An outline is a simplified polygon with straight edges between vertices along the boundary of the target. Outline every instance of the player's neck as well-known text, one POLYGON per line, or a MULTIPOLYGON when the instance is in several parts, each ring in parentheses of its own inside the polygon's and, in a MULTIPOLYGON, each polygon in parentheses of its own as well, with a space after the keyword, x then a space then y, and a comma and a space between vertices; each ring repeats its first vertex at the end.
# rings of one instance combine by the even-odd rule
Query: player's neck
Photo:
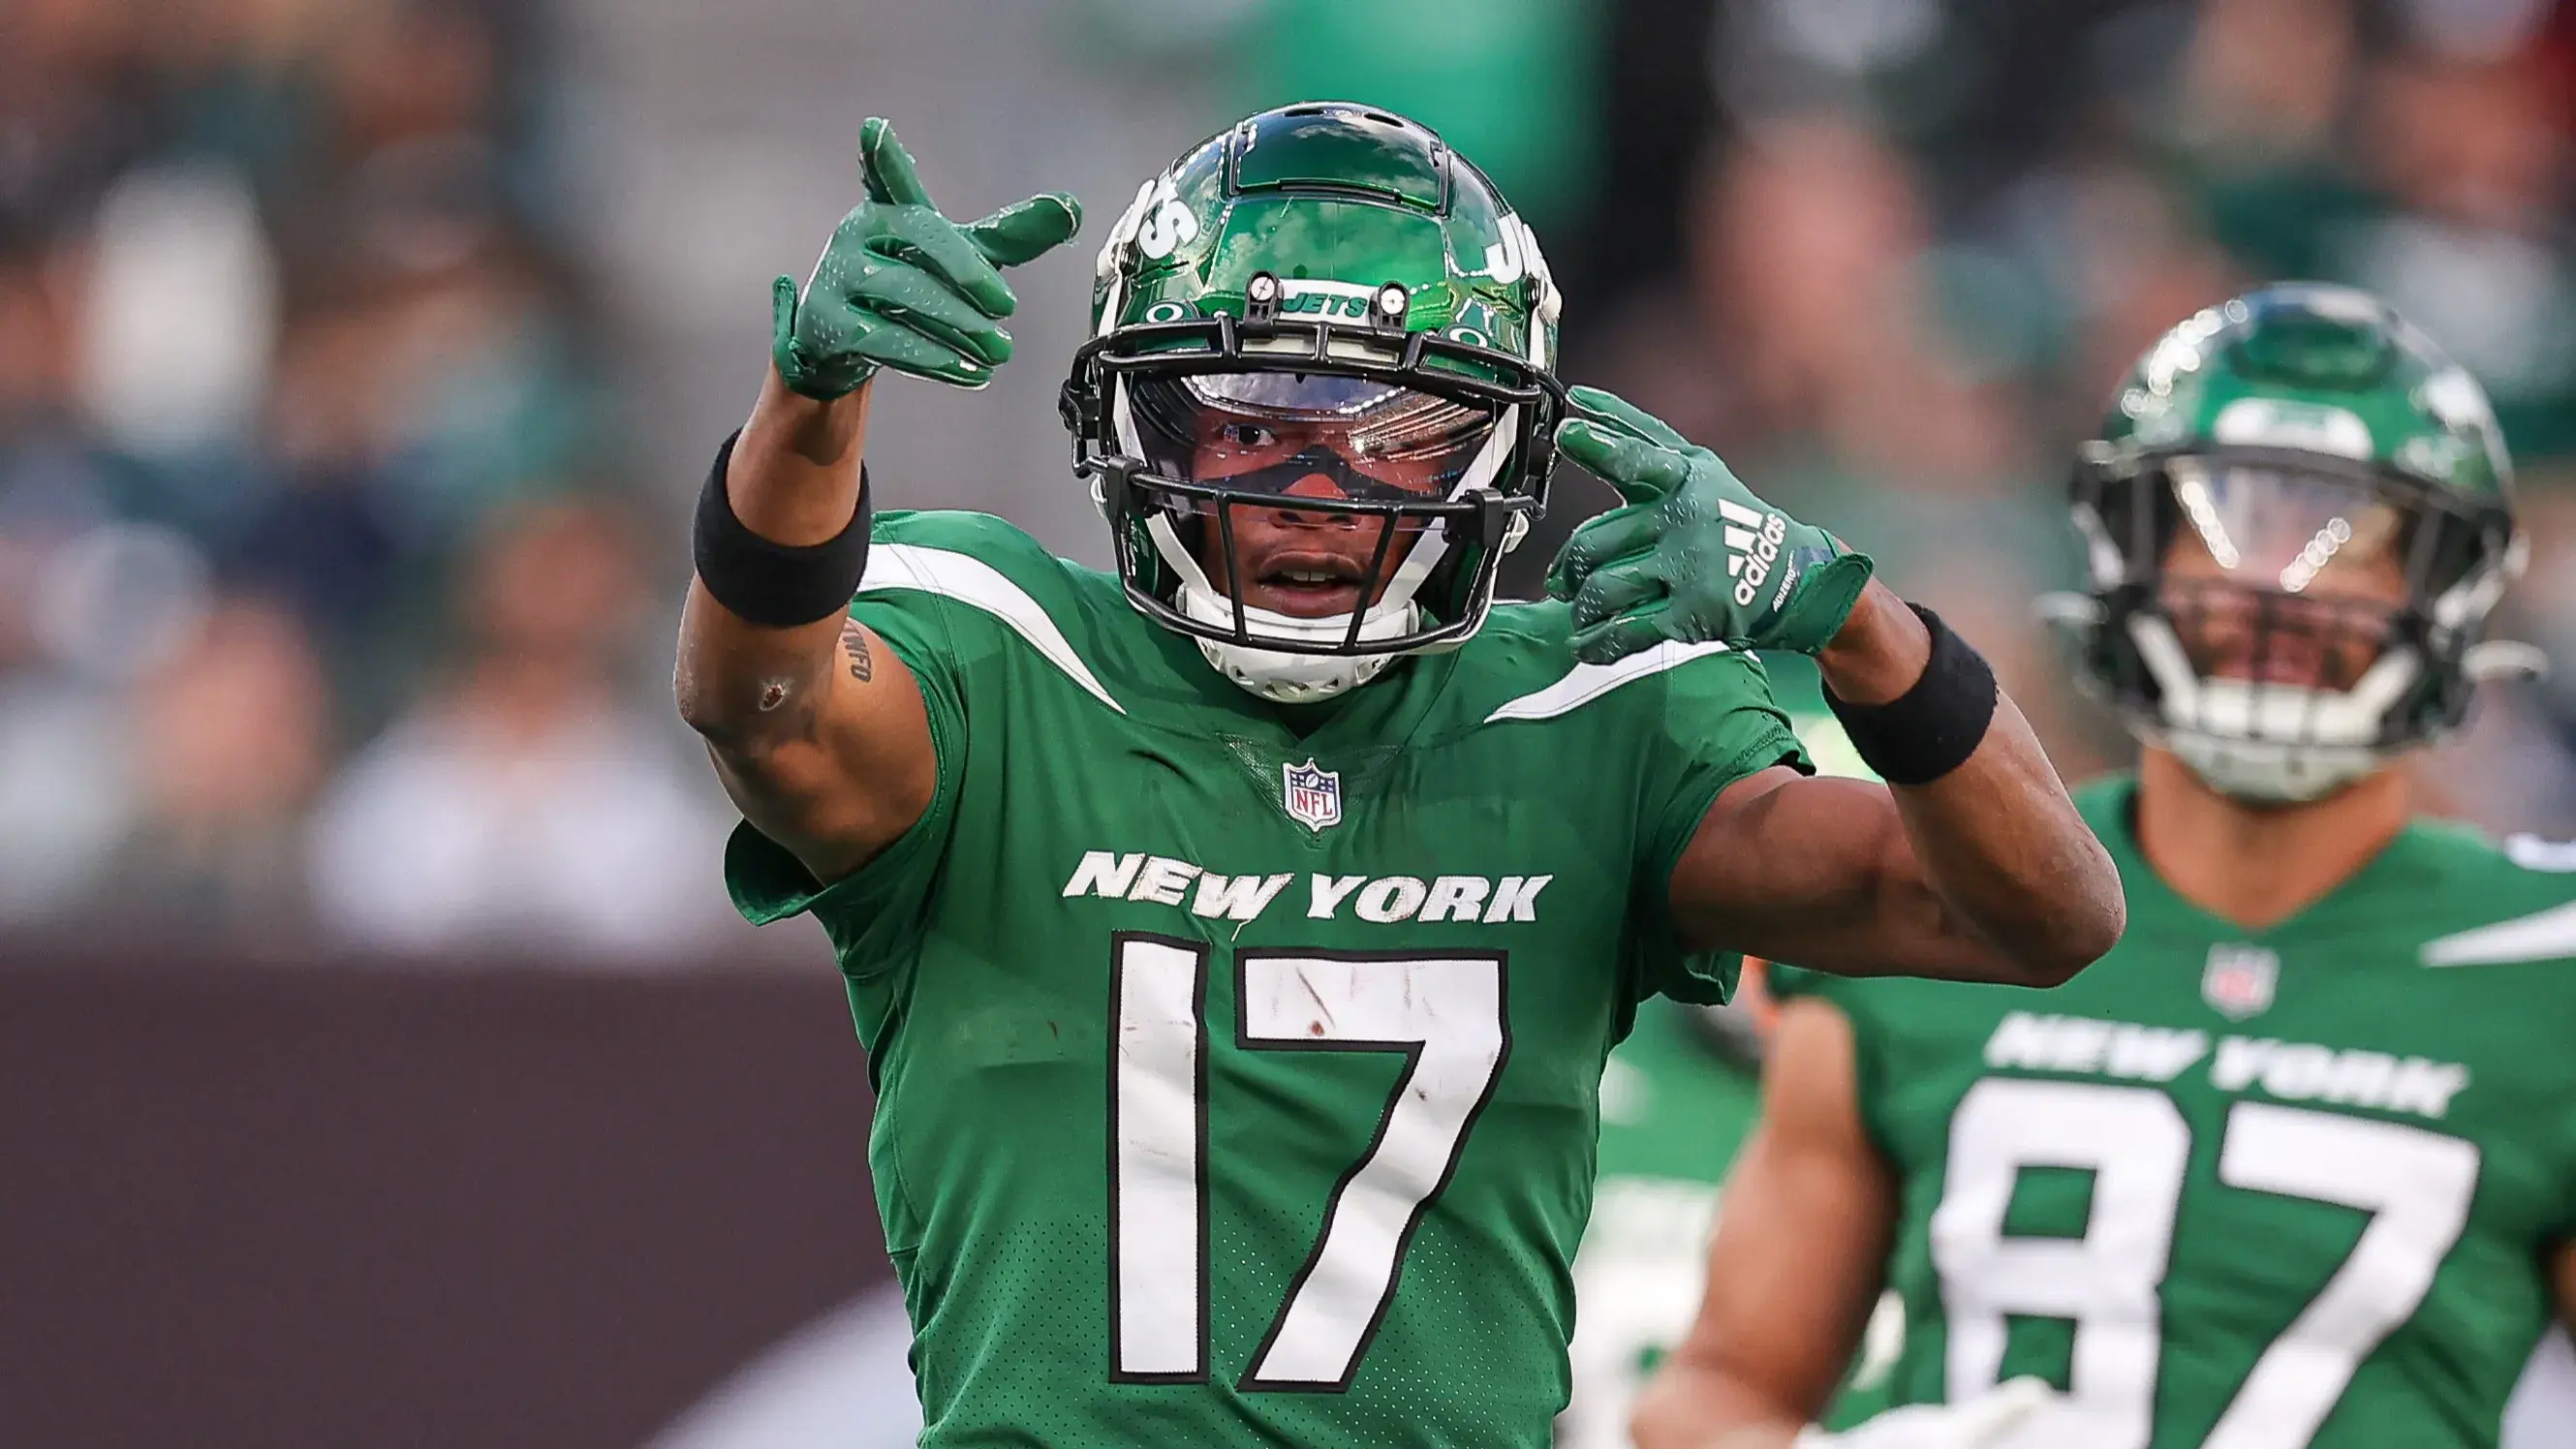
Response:
POLYGON ((2361 869, 2403 830, 2412 812, 2409 785, 2404 770, 2382 770, 2323 800, 2290 806, 2255 806, 2215 792, 2170 753, 2150 748, 2141 756, 2135 825, 2138 846, 2147 863, 2177 895, 2206 911, 2251 930, 2268 929, 2316 903, 2361 869))

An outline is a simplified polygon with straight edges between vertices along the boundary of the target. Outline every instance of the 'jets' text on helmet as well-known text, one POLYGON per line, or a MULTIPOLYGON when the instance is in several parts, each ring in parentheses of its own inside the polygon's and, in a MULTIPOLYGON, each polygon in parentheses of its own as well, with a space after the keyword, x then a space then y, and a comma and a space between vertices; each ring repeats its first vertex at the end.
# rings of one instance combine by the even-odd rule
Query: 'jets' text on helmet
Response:
POLYGON ((2101 434, 2082 448, 2073 479, 2073 514, 2088 551, 2090 598, 2073 611, 2086 683, 2114 703, 2141 738, 2167 747, 2214 788, 2242 799, 2280 803, 2321 797, 2459 725, 2477 679, 2530 666, 2525 646, 2479 643, 2487 615, 2521 560, 2507 455, 2484 393, 2472 377, 2378 298, 2349 288, 2305 283, 2269 285, 2194 316, 2168 333, 2124 380, 2101 434))
POLYGON ((1129 599, 1153 620, 1196 637, 1214 666, 1257 695, 1289 702, 1324 698, 1366 681, 1403 653, 1459 646, 1479 628, 1493 599, 1498 565, 1542 508, 1563 392, 1552 374, 1557 295, 1531 233, 1478 169, 1419 124, 1354 103, 1307 103, 1259 114, 1191 150, 1140 190, 1099 253, 1091 340, 1078 351, 1061 399, 1078 473, 1091 478, 1129 599), (1290 510, 1308 525, 1378 530, 1351 609, 1315 618, 1247 605, 1235 534, 1249 509, 1290 510))

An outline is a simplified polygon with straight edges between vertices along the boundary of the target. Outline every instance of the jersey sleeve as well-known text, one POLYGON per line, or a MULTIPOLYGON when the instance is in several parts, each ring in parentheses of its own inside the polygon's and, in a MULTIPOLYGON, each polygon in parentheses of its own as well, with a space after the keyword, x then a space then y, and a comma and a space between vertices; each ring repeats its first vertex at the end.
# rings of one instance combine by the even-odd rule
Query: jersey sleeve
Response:
POLYGON ((925 558, 962 558, 1000 578, 1044 588, 1043 576, 1063 567, 1027 535, 987 515, 937 512, 888 512, 875 519, 869 573, 848 613, 880 636, 911 672, 922 694, 937 763, 934 796, 920 819, 881 854, 852 874, 827 884, 818 881, 792 855, 746 822, 738 826, 728 844, 724 869, 736 909, 756 925, 812 912, 830 940, 845 974, 857 980, 880 976, 916 957, 944 863, 974 745, 971 727, 978 660, 991 655, 968 610, 948 594, 921 585, 925 558))
POLYGON ((1814 772, 1787 717, 1774 701, 1763 665, 1750 654, 1729 651, 1694 660, 1664 673, 1651 732, 1642 810, 1643 856, 1638 877, 1645 898, 1635 904, 1648 926, 1644 934, 1644 994, 1661 993, 1692 1004, 1717 1004, 1731 995, 1742 959, 1736 952, 1691 952, 1682 947, 1669 910, 1673 870, 1717 795, 1733 782, 1774 765, 1786 764, 1804 773, 1814 772))
POLYGON ((727 884, 736 909, 757 926, 811 911, 831 942, 845 974, 861 978, 881 974, 914 951, 954 818, 967 740, 964 690, 937 599, 917 593, 855 599, 849 614, 875 632, 906 666, 920 687, 938 764, 933 799, 918 821, 877 857, 852 874, 827 884, 819 882, 794 856, 745 821, 736 826, 724 855, 727 884))

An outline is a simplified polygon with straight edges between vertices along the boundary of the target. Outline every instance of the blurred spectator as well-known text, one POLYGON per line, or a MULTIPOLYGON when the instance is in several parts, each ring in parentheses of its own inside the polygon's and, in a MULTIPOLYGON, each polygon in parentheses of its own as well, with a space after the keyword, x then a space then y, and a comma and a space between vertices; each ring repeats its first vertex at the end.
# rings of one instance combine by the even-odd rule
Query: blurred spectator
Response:
POLYGON ((360 756, 324 802, 313 827, 311 869, 316 905, 327 929, 363 944, 407 953, 530 948, 616 965, 680 957, 703 945, 724 909, 716 866, 724 823, 686 767, 666 714, 622 697, 614 667, 637 619, 641 583, 619 520, 596 505, 566 501, 508 513, 491 531, 468 573, 461 614, 473 647, 454 681, 411 711, 360 756))
POLYGON ((124 917, 197 928, 266 929, 301 920, 302 814, 321 782, 328 757, 329 695, 322 669, 294 615, 262 602, 237 598, 215 606, 185 643, 171 652, 137 685, 131 770, 138 794, 136 829, 115 863, 112 909, 124 917))
MULTIPOLYGON (((337 933, 406 948, 689 940, 711 906, 722 821, 698 761, 672 749, 659 671, 624 667, 671 599, 635 581, 629 523, 677 540, 690 458, 628 462, 611 404, 635 379, 622 345, 670 377, 737 376, 740 357, 659 359, 659 295, 603 306, 560 117, 580 89, 555 44, 559 7, 469 0, 0 0, 0 922, 123 919, 296 933, 317 910, 337 933), (653 492, 563 502, 567 480, 653 492)), ((995 37, 966 22, 900 26, 908 69, 967 64, 965 47, 1026 46, 1025 66, 1095 65, 1103 77, 1044 93, 1064 135, 1127 137, 1119 116, 1077 114, 1139 84, 1206 101, 1208 130, 1241 106, 1327 91, 1419 113, 1495 174, 1539 223, 1568 294, 1567 376, 1616 389, 1715 449, 1786 506, 1844 532, 1986 648, 2070 774, 2126 752, 2109 721, 2066 700, 2064 662, 2026 610, 2079 564, 2063 515, 2064 462, 2129 359, 2174 320, 2254 280, 2297 274, 2386 292, 2488 384, 2522 468, 2535 563, 2501 623, 2561 658, 2559 681, 2499 695, 2437 764, 2445 805, 2497 828, 2576 829, 2576 235, 2576 6, 2540 0, 1619 0, 1513 0, 1465 22, 1437 3, 1355 8, 1307 0, 1059 0, 1063 23, 995 37)), ((1569 475, 1505 584, 1526 593, 1558 540, 1608 495, 1569 475)), ((1031 149, 1028 100, 946 116, 962 155, 1031 149)), ((647 121, 608 144, 688 140, 710 126, 677 87, 621 102, 647 121)), ((588 8, 624 48, 703 34, 588 8)), ((825 22, 776 4, 745 20, 774 47, 825 22)), ((1027 433, 1030 458, 1061 455, 1050 417, 977 418, 1027 433)), ((1046 541, 1086 557, 1092 534, 1046 541)))
POLYGON ((2564 81, 2525 54, 2499 60, 2409 54, 2381 68, 2364 109, 2365 165, 2391 207, 2348 224, 2324 238, 2328 269, 2388 296, 2486 382, 2509 440, 2527 459, 2554 459, 2576 451, 2576 274, 2568 254, 2567 138, 2555 125, 2564 81))
POLYGON ((1628 352, 1604 358, 1611 387, 1715 446, 1782 507, 1862 542, 1893 586, 1941 611, 1983 647, 2073 771, 2086 763, 2063 725, 2064 672, 2029 617, 2030 599, 2067 579, 2071 562, 2056 479, 2030 439, 2017 377, 1974 353, 1948 318, 1943 253, 1936 249, 1931 208, 1915 166, 1861 124, 1822 116, 1752 126, 1714 164, 1695 202, 1687 309, 1656 309, 1624 331, 1628 352))
MULTIPOLYGON (((533 9, 459 0, 218 0, 174 8, 137 0, 0 0, 0 920, 109 909, 122 921, 296 928, 304 913, 304 812, 324 791, 338 739, 366 739, 422 690, 453 558, 498 506, 543 499, 577 469, 605 467, 583 362, 590 313, 554 248, 543 106, 526 104, 530 68, 544 59, 533 9)), ((456 704, 422 707, 370 760, 410 758, 430 716, 491 719, 508 693, 484 670, 456 704)), ((595 649, 559 663, 592 714, 628 719, 595 649)), ((594 601, 618 635, 653 612, 630 580, 594 601)), ((682 793, 686 762, 671 761, 659 786, 631 791, 630 814, 682 793)), ((505 624, 486 631, 487 647, 508 653, 528 640, 505 624)), ((512 735, 521 753, 542 747, 543 720, 512 735)))

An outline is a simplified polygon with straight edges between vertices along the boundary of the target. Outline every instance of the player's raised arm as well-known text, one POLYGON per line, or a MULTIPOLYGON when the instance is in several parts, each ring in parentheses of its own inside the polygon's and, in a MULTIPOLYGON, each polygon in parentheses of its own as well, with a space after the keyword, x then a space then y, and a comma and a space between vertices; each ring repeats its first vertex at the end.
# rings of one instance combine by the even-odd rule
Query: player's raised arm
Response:
POLYGON ((774 283, 772 365, 750 419, 711 473, 696 521, 694 577, 683 617, 674 689, 683 718, 706 739, 726 789, 749 821, 826 881, 856 869, 920 818, 935 789, 936 761, 920 691, 901 660, 845 612, 865 570, 870 510, 860 466, 873 376, 880 367, 976 388, 1010 355, 1010 337, 999 323, 1017 304, 997 269, 1029 260, 1071 237, 1080 214, 1069 196, 1038 196, 965 226, 948 221, 933 206, 889 125, 873 117, 864 124, 859 151, 866 197, 836 228, 801 295, 791 276, 774 283))
POLYGON ((1701 1309, 1688 1335, 1664 1361, 1640 1398, 1630 1427, 1638 1449, 1977 1449, 1999 1441, 2052 1394, 2035 1380, 2014 1380, 1962 1405, 1898 1408, 1840 1436, 1807 1427, 1823 1410, 1857 1349, 1876 1297, 1898 1213, 1896 1187, 1859 1114, 1854 1037, 1848 1020, 1834 1006, 1808 997, 1785 1004, 1765 1063, 1762 1118, 1726 1180, 1701 1309))
POLYGON ((2046 985, 2064 980, 2111 948, 2125 923, 2124 899, 2109 855, 2084 823, 2026 722, 1973 649, 1872 578, 1870 560, 1755 498, 1714 455, 1608 393, 1579 388, 1571 395, 1583 414, 1560 427, 1559 446, 1630 500, 1575 532, 1550 573, 1550 592, 1573 602, 1577 656, 1601 664, 1668 640, 1814 653, 1830 703, 1865 760, 1893 787, 1802 777, 1784 767, 1755 773, 1720 793, 1677 865, 1670 885, 1675 918, 1687 939, 1844 974, 1898 973, 2046 985))

